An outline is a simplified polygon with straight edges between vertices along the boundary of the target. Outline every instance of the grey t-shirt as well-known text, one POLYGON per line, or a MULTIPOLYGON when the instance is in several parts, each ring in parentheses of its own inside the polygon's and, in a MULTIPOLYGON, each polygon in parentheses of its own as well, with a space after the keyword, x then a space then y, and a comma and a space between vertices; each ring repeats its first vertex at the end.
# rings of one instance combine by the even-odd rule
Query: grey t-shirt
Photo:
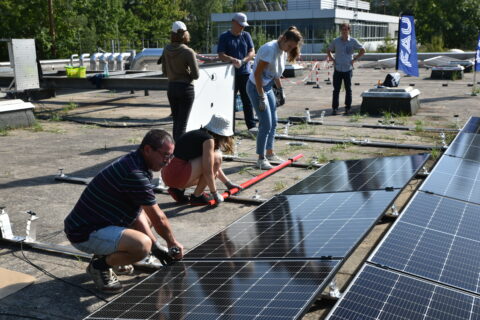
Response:
POLYGON ((362 44, 359 43, 356 39, 349 36, 345 42, 341 37, 335 38, 329 46, 329 48, 335 55, 335 70, 342 72, 347 72, 352 70, 352 66, 351 62, 353 58, 355 51, 364 48, 362 44))

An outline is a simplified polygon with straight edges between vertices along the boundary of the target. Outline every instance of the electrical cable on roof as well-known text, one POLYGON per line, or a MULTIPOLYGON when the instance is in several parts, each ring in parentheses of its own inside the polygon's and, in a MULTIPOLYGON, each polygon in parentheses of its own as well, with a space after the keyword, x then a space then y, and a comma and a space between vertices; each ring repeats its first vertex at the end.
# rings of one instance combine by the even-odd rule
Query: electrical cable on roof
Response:
POLYGON ((28 257, 27 258, 23 249, 23 241, 20 242, 20 247, 23 258, 19 257, 14 254, 13 255, 18 258, 28 263, 46 275, 52 278, 63 282, 77 288, 81 289, 90 293, 101 300, 105 302, 109 301, 92 290, 84 287, 80 285, 70 282, 64 279, 58 277, 41 267, 32 262, 28 257))

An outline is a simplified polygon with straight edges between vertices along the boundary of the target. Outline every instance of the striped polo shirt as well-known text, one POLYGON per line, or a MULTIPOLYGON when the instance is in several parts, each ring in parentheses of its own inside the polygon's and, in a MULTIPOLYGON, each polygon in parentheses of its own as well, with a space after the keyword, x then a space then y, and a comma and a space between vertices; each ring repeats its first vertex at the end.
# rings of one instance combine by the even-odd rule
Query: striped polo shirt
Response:
POLYGON ((156 205, 156 199, 151 182, 152 174, 146 165, 139 149, 120 158, 105 168, 90 182, 71 212, 65 219, 64 223, 66 236, 71 242, 76 243, 87 241, 91 232, 109 226, 121 226, 126 227, 132 224, 140 212, 142 205, 156 205))

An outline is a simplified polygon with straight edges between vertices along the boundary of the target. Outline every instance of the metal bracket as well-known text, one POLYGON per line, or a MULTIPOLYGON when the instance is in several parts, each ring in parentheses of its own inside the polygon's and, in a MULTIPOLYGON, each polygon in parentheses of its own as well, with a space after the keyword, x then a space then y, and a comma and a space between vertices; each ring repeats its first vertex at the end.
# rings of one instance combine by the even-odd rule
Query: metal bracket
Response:
POLYGON ((307 124, 309 122, 311 122, 311 117, 309 108, 305 108, 305 112, 306 120, 307 124))
POLYGON ((422 175, 429 175, 430 173, 426 167, 424 166, 423 165, 422 171, 422 175))
POLYGON ((289 134, 289 127, 291 124, 289 120, 285 125, 284 132, 284 136, 288 136, 289 134))
POLYGON ((460 115, 456 114, 453 116, 455 120, 455 126, 457 130, 459 127, 459 116, 460 115))
POLYGON ((443 131, 439 134, 442 141, 442 145, 445 149, 448 146, 446 142, 446 136, 444 132, 443 131))
POLYGON ((320 117, 320 123, 322 123, 323 124, 325 117, 326 112, 324 111, 322 111, 320 117))
POLYGON ((334 278, 330 283, 328 287, 328 292, 322 295, 322 298, 325 298, 331 300, 336 300, 340 299, 342 295, 337 285, 336 279, 334 278))
POLYGON ((90 178, 85 178, 75 177, 69 176, 63 173, 64 168, 59 168, 59 172, 58 173, 55 177, 55 180, 60 181, 78 184, 83 184, 88 185, 91 180, 90 178))
POLYGON ((5 209, 5 207, 0 207, 0 237, 3 239, 12 241, 17 242, 24 241, 25 239, 24 237, 14 236, 12 230, 10 220, 8 214, 5 209))
POLYGON ((392 204, 391 209, 390 207, 391 212, 390 213, 386 213, 386 216, 391 217, 398 217, 400 215, 395 204, 392 204))
POLYGON ((238 157, 239 151, 239 147, 241 143, 241 139, 239 138, 237 138, 234 145, 233 157, 238 157))
POLYGON ((30 242, 36 242, 36 238, 37 224, 36 220, 40 219, 39 218, 35 212, 31 211, 27 211, 26 213, 30 215, 29 219, 27 220, 26 231, 26 236, 25 241, 30 242))

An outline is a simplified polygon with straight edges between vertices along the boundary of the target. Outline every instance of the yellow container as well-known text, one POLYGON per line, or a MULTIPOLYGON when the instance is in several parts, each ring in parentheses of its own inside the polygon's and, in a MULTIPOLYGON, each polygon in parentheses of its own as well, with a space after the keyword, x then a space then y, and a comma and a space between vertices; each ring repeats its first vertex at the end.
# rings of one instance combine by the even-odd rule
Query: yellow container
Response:
POLYGON ((66 71, 67 78, 73 78, 77 77, 78 70, 79 69, 71 66, 67 66, 65 67, 66 71))
POLYGON ((84 66, 76 68, 78 69, 77 76, 79 78, 86 78, 86 67, 82 67, 84 66))
POLYGON ((67 78, 86 78, 86 67, 77 67, 67 66, 65 67, 66 71, 67 78))

